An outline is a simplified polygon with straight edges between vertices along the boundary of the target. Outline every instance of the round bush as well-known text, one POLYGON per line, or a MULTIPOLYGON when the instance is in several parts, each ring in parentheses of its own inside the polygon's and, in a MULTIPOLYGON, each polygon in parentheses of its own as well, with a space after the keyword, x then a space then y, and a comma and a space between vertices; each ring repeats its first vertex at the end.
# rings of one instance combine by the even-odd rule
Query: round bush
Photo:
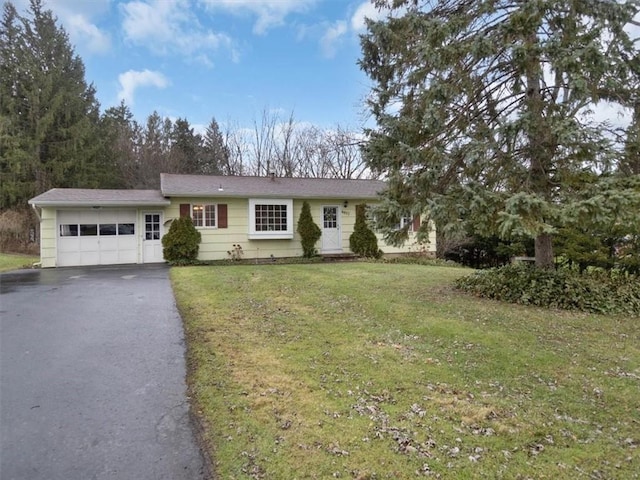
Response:
POLYGON ((184 265, 196 263, 201 239, 201 233, 196 230, 190 217, 184 216, 172 221, 169 231, 162 239, 163 251, 163 255, 166 261, 174 265, 184 265))

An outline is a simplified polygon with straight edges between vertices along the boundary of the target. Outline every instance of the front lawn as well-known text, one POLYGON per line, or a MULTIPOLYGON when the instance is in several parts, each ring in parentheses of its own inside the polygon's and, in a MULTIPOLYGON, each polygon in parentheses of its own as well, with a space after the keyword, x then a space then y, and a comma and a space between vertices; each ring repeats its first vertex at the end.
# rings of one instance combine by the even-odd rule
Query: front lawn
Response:
POLYGON ((203 422, 205 447, 212 457, 218 479, 314 479, 335 478, 364 479, 403 478, 506 478, 511 479, 640 478, 640 326, 637 319, 558 312, 475 299, 452 289, 453 280, 469 271, 457 268, 371 263, 335 264, 173 268, 171 272, 177 301, 185 322, 188 345, 188 382, 193 409, 203 422))
POLYGON ((33 264, 39 261, 39 257, 35 256, 22 255, 12 254, 0 253, 0 272, 15 270, 23 268, 31 268, 33 264))

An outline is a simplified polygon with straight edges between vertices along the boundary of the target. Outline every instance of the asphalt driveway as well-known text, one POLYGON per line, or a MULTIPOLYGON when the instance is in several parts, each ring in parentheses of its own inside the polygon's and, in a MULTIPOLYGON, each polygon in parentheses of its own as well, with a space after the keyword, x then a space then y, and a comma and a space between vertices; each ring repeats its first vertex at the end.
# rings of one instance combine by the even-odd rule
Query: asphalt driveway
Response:
POLYGON ((1 480, 24 479, 83 479, 202 479, 204 475, 201 454, 195 442, 189 418, 185 381, 184 339, 181 321, 177 313, 165 266, 131 266, 114 268, 53 269, 16 272, 0 275, 0 476, 1 480))

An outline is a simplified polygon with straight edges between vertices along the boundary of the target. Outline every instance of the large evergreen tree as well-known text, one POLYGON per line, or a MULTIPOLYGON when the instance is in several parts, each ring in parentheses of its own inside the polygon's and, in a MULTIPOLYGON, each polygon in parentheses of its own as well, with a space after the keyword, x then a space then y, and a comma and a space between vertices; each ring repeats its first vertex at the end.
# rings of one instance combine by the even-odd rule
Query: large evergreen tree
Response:
POLYGON ((198 173, 202 151, 202 138, 199 134, 195 134, 187 119, 178 118, 174 123, 171 135, 171 155, 173 167, 181 173, 192 174, 198 173))
POLYGON ((199 167, 200 173, 217 175, 222 173, 223 171, 228 172, 231 170, 229 165, 230 159, 230 152, 215 118, 212 118, 206 130, 203 140, 203 155, 199 167))
POLYGON ((105 184, 105 187, 116 188, 136 188, 143 183, 140 179, 140 164, 139 160, 141 139, 141 129, 128 106, 122 101, 118 106, 108 108, 101 117, 103 164, 112 166, 116 173, 112 178, 110 183, 105 184))
POLYGON ((155 111, 149 115, 141 133, 141 140, 137 159, 138 165, 136 180, 136 188, 159 188, 160 181, 159 177, 160 173, 175 173, 170 166, 170 149, 172 124, 169 119, 164 119, 155 111))
POLYGON ((41 0, 31 0, 27 16, 20 16, 10 2, 4 3, 0 39, 0 179, 3 187, 0 199, 0 208, 23 204, 27 199, 52 187, 98 187, 106 173, 98 162, 100 157, 98 137, 99 107, 93 87, 85 82, 83 62, 74 52, 66 33, 49 10, 44 9, 41 0))
POLYGON ((388 176, 389 186, 376 218, 390 240, 401 241, 406 232, 394 228, 400 217, 428 210, 442 229, 470 228, 478 234, 524 235, 535 239, 536 265, 547 268, 553 264, 552 236, 557 229, 585 217, 605 216, 617 206, 637 215, 638 190, 634 182, 618 183, 607 176, 623 158, 623 147, 607 122, 598 122, 590 112, 602 101, 627 105, 638 101, 637 47, 625 29, 638 11, 638 1, 578 0, 378 0, 374 3, 390 12, 386 19, 368 22, 368 31, 361 39, 363 55, 360 64, 375 84, 367 102, 378 126, 368 132, 370 138, 364 150, 369 167, 388 176), (598 191, 601 195, 586 197, 586 192, 598 191))

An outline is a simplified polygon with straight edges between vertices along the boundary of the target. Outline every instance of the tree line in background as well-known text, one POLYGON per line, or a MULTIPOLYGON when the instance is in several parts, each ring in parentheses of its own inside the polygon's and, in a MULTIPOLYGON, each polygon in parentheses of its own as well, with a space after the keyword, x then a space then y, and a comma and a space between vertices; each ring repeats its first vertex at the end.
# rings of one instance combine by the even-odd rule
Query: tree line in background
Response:
POLYGON ((31 0, 28 13, 20 15, 11 1, 4 3, 0 34, 0 210, 23 206, 31 197, 55 187, 96 188, 159 188, 159 173, 246 175, 265 175, 271 172, 281 176, 359 178, 369 173, 360 155, 359 136, 342 127, 327 130, 299 123, 292 114, 285 118, 265 110, 250 128, 222 128, 213 117, 203 134, 197 133, 186 118, 170 119, 153 112, 142 124, 137 122, 125 102, 101 112, 94 87, 86 82, 83 61, 74 51, 67 34, 41 0, 31 0))
POLYGON ((336 178, 362 178, 370 175, 360 153, 360 140, 355 133, 339 126, 330 130, 297 122, 292 113, 285 119, 278 114, 264 110, 259 120, 255 120, 251 128, 245 128, 229 125, 223 130, 214 117, 203 134, 196 133, 186 119, 179 118, 174 122, 167 118, 163 118, 156 112, 151 114, 144 125, 137 124, 126 104, 122 103, 117 107, 108 108, 102 117, 110 156, 111 166, 117 173, 117 184, 113 187, 124 188, 159 188, 159 173, 264 176, 270 174, 285 177, 336 178))

